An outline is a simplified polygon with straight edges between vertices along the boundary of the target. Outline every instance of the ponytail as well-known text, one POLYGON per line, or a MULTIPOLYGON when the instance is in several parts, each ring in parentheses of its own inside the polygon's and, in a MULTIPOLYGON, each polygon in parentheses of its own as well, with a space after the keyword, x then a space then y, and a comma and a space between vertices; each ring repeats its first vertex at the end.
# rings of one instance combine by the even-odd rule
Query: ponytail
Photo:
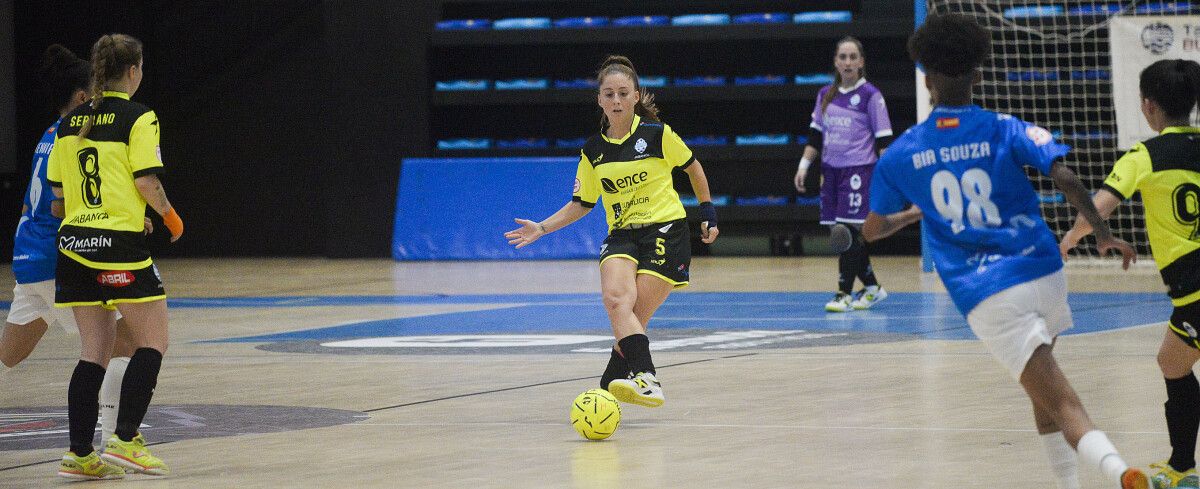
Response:
MULTIPOLYGON (((836 95, 838 89, 842 82, 842 77, 839 70, 835 66, 834 73, 834 82, 829 89, 820 100, 821 114, 824 114, 828 106, 836 95)), ((842 44, 849 43, 853 43, 858 49, 860 57, 865 57, 865 55, 862 44, 858 39, 852 36, 845 36, 836 43, 835 48, 835 59, 838 50, 842 44)), ((860 69, 860 79, 865 77, 865 67, 860 69)))
MULTIPOLYGON (((634 112, 644 120, 656 122, 662 122, 658 116, 659 110, 654 101, 654 95, 640 88, 640 81, 631 61, 627 57, 618 55, 610 55, 603 62, 597 73, 597 84, 602 84, 604 79, 611 74, 624 74, 633 81, 634 87, 639 93, 640 97, 634 108, 634 112)), ((600 121, 601 133, 609 128, 607 117, 601 112, 600 121)))
POLYGON ((110 82, 119 81, 130 66, 138 65, 142 58, 142 43, 134 37, 123 34, 109 34, 100 37, 93 46, 91 52, 92 74, 90 91, 91 97, 90 107, 93 116, 85 117, 84 124, 78 133, 79 137, 84 138, 88 135, 94 124, 94 116, 104 99, 103 93, 110 82))

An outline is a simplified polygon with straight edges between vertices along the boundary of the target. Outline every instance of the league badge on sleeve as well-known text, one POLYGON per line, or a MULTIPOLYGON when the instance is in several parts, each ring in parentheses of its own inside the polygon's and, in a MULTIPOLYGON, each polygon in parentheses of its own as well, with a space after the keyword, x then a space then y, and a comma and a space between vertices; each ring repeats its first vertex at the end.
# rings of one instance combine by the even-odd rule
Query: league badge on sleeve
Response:
POLYGON ((1049 131, 1041 127, 1031 125, 1026 130, 1026 136, 1038 146, 1043 146, 1052 141, 1053 137, 1049 131))

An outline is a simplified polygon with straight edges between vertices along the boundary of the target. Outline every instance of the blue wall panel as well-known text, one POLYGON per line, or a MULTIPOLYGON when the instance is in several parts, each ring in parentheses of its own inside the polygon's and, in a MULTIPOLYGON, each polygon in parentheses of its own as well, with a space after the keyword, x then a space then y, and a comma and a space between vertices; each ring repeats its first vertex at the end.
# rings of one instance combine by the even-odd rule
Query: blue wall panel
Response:
POLYGON ((549 259, 596 258, 607 231, 603 210, 596 209, 575 223, 519 250, 509 245, 502 234, 517 227, 513 219, 518 217, 538 221, 549 216, 570 201, 578 158, 568 157, 542 157, 538 158, 413 158, 403 160, 397 195, 392 253, 397 260, 549 259))

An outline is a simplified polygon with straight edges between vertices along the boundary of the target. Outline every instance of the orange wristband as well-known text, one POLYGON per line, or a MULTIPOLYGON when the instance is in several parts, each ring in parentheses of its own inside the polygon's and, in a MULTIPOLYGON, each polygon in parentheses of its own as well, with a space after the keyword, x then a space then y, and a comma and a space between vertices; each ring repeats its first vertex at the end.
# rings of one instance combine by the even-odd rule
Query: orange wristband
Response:
POLYGON ((180 217, 172 207, 166 214, 162 216, 164 223, 170 232, 172 236, 176 238, 182 235, 184 228, 183 222, 180 217))

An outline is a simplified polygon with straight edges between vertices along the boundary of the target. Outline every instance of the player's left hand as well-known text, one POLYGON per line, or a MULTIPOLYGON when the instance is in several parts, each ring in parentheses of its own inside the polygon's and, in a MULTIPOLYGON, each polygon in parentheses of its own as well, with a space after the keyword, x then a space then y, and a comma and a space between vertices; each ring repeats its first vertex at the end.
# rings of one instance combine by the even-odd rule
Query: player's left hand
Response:
POLYGON ((1101 256, 1107 256, 1109 252, 1114 250, 1119 252, 1122 256, 1123 261, 1122 268, 1127 270, 1131 263, 1135 263, 1137 258, 1135 249, 1127 242, 1111 235, 1106 238, 1097 238, 1097 248, 1101 256))
POLYGON ((717 222, 718 224, 715 208, 711 201, 700 202, 699 211, 701 222, 700 226, 701 234, 701 241, 706 244, 712 243, 717 237, 719 233, 717 222))
POLYGON ((154 230, 154 226, 152 221, 149 217, 144 217, 144 234, 149 235, 147 234, 152 234, 154 230))

